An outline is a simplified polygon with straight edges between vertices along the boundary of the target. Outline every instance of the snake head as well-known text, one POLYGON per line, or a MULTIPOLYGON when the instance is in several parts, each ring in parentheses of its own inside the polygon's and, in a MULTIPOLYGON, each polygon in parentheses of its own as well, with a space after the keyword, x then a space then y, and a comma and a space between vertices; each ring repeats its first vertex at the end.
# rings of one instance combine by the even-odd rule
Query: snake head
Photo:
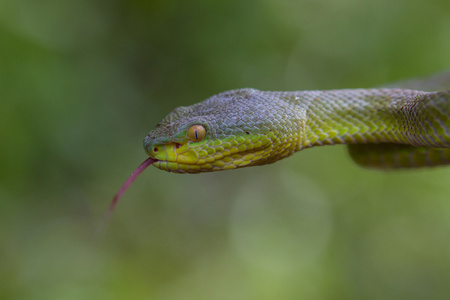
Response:
POLYGON ((241 89, 221 93, 195 105, 176 108, 163 119, 144 139, 144 147, 147 154, 156 161, 152 165, 166 171, 181 173, 194 173, 232 169, 255 165, 267 164, 288 156, 295 152, 300 144, 301 128, 304 124, 302 116, 285 101, 277 102, 278 96, 252 89, 241 89))

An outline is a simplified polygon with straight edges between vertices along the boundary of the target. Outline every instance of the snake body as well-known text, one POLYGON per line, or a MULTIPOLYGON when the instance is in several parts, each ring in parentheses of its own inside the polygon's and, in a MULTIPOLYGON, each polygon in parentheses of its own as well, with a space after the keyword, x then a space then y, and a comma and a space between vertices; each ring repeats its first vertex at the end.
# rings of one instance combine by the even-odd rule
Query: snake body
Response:
POLYGON ((450 164, 450 71, 426 79, 405 81, 382 89, 352 89, 321 91, 267 92, 254 89, 242 89, 225 92, 189 107, 178 107, 166 116, 144 139, 144 148, 149 156, 128 178, 113 198, 106 216, 111 214, 123 194, 144 169, 151 165, 163 170, 179 173, 195 173, 233 169, 272 163, 289 156, 298 151, 316 146, 340 144, 348 144, 349 152, 353 160, 361 166, 385 169, 408 168, 450 164))
POLYGON ((406 82, 399 84, 401 88, 353 89, 318 91, 273 92, 261 91, 254 89, 243 89, 228 91, 191 106, 177 108, 167 115, 144 139, 144 148, 152 160, 153 166, 163 170, 180 173, 195 173, 231 169, 272 163, 289 156, 298 151, 316 146, 340 144, 348 144, 350 155, 356 163, 366 167, 383 168, 407 168, 450 164, 450 72, 427 80, 406 82), (188 132, 193 125, 199 125, 206 130, 204 139, 190 138, 188 132), (410 88, 424 86, 423 90, 410 88), (437 91, 424 91, 432 88, 437 91))

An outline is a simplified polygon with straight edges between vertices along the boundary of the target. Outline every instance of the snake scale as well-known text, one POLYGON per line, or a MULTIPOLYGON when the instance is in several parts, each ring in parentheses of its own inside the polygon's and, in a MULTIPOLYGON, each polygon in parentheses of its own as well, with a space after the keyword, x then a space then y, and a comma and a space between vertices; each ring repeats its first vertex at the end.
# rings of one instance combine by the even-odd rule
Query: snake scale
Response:
POLYGON ((282 92, 269 92, 252 89, 241 89, 224 92, 192 106, 178 107, 166 116, 144 139, 144 149, 150 157, 140 165, 121 188, 111 204, 112 209, 129 184, 148 166, 152 165, 163 170, 179 173, 195 173, 233 169, 272 163, 289 156, 298 151, 316 146, 342 144, 348 144, 350 156, 359 165, 373 168, 390 169, 445 165, 450 163, 450 71, 424 79, 406 81, 385 88, 282 92))

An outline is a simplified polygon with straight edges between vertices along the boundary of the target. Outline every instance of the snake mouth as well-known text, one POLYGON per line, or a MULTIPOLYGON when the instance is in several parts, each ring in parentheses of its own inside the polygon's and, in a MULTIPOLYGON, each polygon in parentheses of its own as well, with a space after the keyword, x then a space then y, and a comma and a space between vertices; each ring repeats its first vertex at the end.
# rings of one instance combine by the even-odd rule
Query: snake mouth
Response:
MULTIPOLYGON (((153 166, 166 171, 178 173, 195 173, 234 169, 249 166, 265 164, 272 161, 271 157, 273 154, 278 155, 279 150, 273 151, 280 144, 274 132, 270 131, 266 133, 258 133, 245 132, 239 135, 211 136, 200 141, 194 141, 185 137, 183 132, 183 138, 180 134, 162 138, 151 133, 144 140, 144 149, 149 156, 155 159, 153 166)), ((286 151, 285 147, 278 147, 282 151, 286 151)))
POLYGON ((241 151, 237 148, 224 150, 220 152, 216 152, 191 148, 185 150, 183 145, 173 143, 164 145, 164 151, 158 151, 157 155, 150 153, 148 155, 154 159, 153 166, 159 169, 170 172, 179 173, 194 173, 209 172, 233 169, 245 167, 251 165, 257 165, 266 159, 269 154, 270 149, 266 147, 258 147, 241 151))

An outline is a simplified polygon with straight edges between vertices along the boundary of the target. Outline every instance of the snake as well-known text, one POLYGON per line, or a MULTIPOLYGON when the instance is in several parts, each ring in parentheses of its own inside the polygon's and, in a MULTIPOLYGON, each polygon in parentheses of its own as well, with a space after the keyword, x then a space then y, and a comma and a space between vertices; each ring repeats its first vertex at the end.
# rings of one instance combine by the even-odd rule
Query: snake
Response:
POLYGON ((122 194, 144 169, 151 165, 159 169, 176 173, 197 173, 226 170, 270 164, 290 156, 296 152, 317 146, 346 144, 351 158, 360 166, 384 170, 440 166, 450 164, 450 70, 427 78, 404 81, 382 88, 293 91, 264 91, 248 88, 226 91, 193 105, 176 108, 158 123, 144 139, 144 148, 149 157, 134 171, 115 196, 110 206, 110 210, 114 209, 122 194))

